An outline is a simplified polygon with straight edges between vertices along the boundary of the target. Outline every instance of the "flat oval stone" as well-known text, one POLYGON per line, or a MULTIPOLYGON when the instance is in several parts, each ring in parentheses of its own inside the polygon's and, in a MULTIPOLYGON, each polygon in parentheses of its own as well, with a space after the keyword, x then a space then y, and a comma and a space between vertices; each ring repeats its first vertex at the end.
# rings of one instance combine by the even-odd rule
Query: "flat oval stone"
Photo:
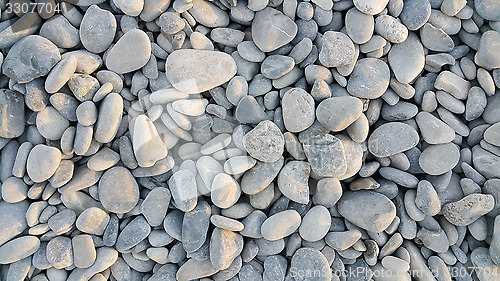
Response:
POLYGON ((45 38, 37 35, 29 35, 18 41, 11 47, 4 60, 2 66, 3 74, 17 82, 22 83, 26 83, 36 78, 44 76, 48 74, 61 58, 59 50, 52 42, 45 38))
POLYGON ((339 213, 349 221, 361 228, 377 233, 379 233, 386 229, 392 222, 396 215, 396 208, 393 202, 389 200, 386 196, 380 193, 371 191, 363 191, 345 192, 337 204, 339 213))
POLYGON ((62 158, 62 155, 59 149, 41 144, 34 147, 30 152, 28 156, 27 163, 27 172, 29 177, 35 182, 42 182, 50 178, 54 174, 57 169, 62 158))
POLYGON ((369 41, 373 34, 374 28, 374 21, 373 16, 360 12, 357 8, 353 7, 346 14, 345 21, 346 31, 347 33, 354 43, 359 44, 363 44, 369 41))
POLYGON ((332 177, 337 178, 343 175, 347 170, 347 164, 345 151, 341 140, 329 134, 328 135, 312 137, 303 142, 304 151, 314 173, 321 177, 332 177))
POLYGON ((196 180, 194 175, 191 171, 187 170, 179 170, 172 175, 168 182, 170 190, 176 206, 181 210, 185 212, 189 212, 195 208, 197 203, 197 185, 196 180))
POLYGON ((120 94, 114 93, 110 93, 102 100, 99 109, 99 113, 97 121, 95 125, 95 129, 94 136, 95 140, 101 143, 107 143, 113 140, 117 132, 122 119, 123 107, 123 99, 120 94))
POLYGON ((71 239, 66 237, 61 236, 57 236, 48 242, 46 251, 47 255, 47 259, 54 268, 58 269, 62 269, 73 265, 73 251, 72 246, 71 239))
POLYGON ((289 199, 300 204, 307 204, 309 201, 309 189, 308 182, 310 170, 310 164, 306 162, 298 161, 291 161, 286 164, 281 170, 278 176, 278 186, 283 195, 289 199))
POLYGON ((328 232, 330 228, 331 222, 331 215, 327 208, 321 205, 317 205, 309 210, 304 217, 301 224, 299 228, 299 233, 302 238, 307 241, 314 242, 318 241, 325 237, 328 232))
POLYGON ((299 213, 294 210, 287 210, 278 213, 266 219, 262 225, 261 230, 262 235, 266 240, 273 241, 279 240, 283 238, 288 236, 298 229, 301 222, 301 218, 299 213))
POLYGON ((200 93, 212 89, 229 81, 236 73, 236 63, 232 57, 225 53, 217 51, 186 49, 173 51, 167 58, 166 67, 167 79, 177 90, 191 94, 200 93))
POLYGON ((219 228, 215 228, 215 229, 212 233, 210 241, 210 260, 215 268, 219 270, 224 270, 230 267, 231 264, 235 259, 243 250, 243 238, 241 235, 231 231, 219 228))
POLYGON ((267 57, 264 60, 261 65, 261 72, 263 76, 269 79, 277 79, 281 77, 292 70, 295 65, 294 59, 288 56, 278 55, 272 55, 267 57))
POLYGON ((104 52, 112 43, 116 33, 117 25, 116 19, 110 11, 102 9, 96 5, 91 5, 86 11, 80 25, 80 39, 84 47, 89 51, 96 54, 104 52))
POLYGON ((500 3, 494 0, 477 0, 475 1, 474 2, 474 6, 477 13, 483 18, 489 21, 500 21, 500 3))
POLYGON ((47 139, 52 140, 59 140, 62 136, 64 132, 69 126, 69 121, 58 111, 54 107, 48 106, 38 113, 36 117, 36 126, 40 134, 47 139))
POLYGON ((181 239, 184 250, 188 253, 192 253, 196 251, 202 247, 205 242, 207 238, 208 230, 210 222, 211 209, 208 203, 204 201, 200 201, 194 209, 184 214, 184 217, 182 223, 182 239, 181 239))
POLYGON ((78 268, 87 268, 91 266, 95 262, 96 256, 96 251, 94 243, 92 239, 92 236, 84 234, 80 234, 82 235, 77 235, 72 238, 73 255, 74 259, 74 265, 78 268))
POLYGON ((375 20, 375 32, 391 43, 402 43, 407 39, 408 35, 408 30, 405 25, 402 24, 393 17, 388 15, 379 15, 375 20))
POLYGON ((297 250, 292 256, 290 268, 297 272, 293 278, 297 281, 307 281, 311 280, 320 281, 332 281, 332 270, 327 259, 321 252, 316 249, 312 248, 305 247, 297 250))
POLYGON ((102 235, 104 232, 110 220, 110 216, 103 210, 97 207, 90 207, 83 211, 78 217, 76 221, 76 227, 81 231, 85 233, 97 235, 102 235))
POLYGON ((141 68, 149 61, 151 53, 151 43, 146 33, 139 29, 133 29, 124 34, 111 49, 107 55, 105 61, 106 67, 110 70, 120 74, 128 73, 141 68))
POLYGON ((473 193, 475 194, 470 194, 458 201, 446 204, 442 209, 442 213, 447 220, 454 225, 461 226, 465 226, 469 225, 484 215, 493 210, 495 204, 493 195, 488 194, 481 194, 473 193))
POLYGON ((141 113, 135 120, 133 124, 132 137, 132 142, 134 154, 138 164, 141 167, 152 167, 157 162, 167 156, 167 148, 157 132, 156 128, 150 119, 145 115, 141 113))
POLYGON ((3 227, 0 233, 0 245, 4 245, 3 244, 24 231, 28 227, 27 222, 25 215, 30 205, 27 200, 20 201, 22 202, 12 204, 4 201, 0 201, 0 222, 3 227))
POLYGON ((432 144, 441 144, 450 142, 454 140, 455 136, 455 131, 448 125, 433 115, 427 112, 419 112, 415 118, 420 130, 422 137, 427 143, 432 144))
POLYGON ((193 280, 205 277, 210 276, 218 272, 218 270, 214 267, 209 259, 201 261, 198 261, 194 259, 189 259, 180 267, 175 276, 176 280, 182 281, 186 281, 193 280))
POLYGON ((389 1, 389 0, 374 1, 368 0, 354 0, 353 2, 357 9, 366 14, 373 15, 375 15, 381 12, 387 5, 389 1))
POLYGON ((204 25, 204 26, 213 28, 216 27, 226 27, 229 23, 229 15, 224 11, 215 5, 208 1, 200 0, 193 0, 191 9, 189 9, 189 13, 193 16, 197 23, 204 25))
POLYGON ((149 235, 151 231, 151 227, 143 216, 138 216, 125 226, 118 236, 116 243, 116 249, 119 251, 125 251, 130 249, 139 243, 143 240, 149 235))
POLYGON ((429 1, 411 0, 404 2, 403 8, 399 16, 403 24, 410 30, 416 30, 422 27, 428 20, 430 16, 431 12, 431 5, 429 1))
POLYGON ((37 251, 40 246, 40 241, 37 237, 33 236, 23 236, 12 240, 0 246, 0 264, 10 264, 16 262, 33 254, 37 251))
POLYGON ((344 96, 342 97, 334 97, 323 100, 318 106, 316 110, 316 115, 319 122, 326 128, 331 131, 337 132, 345 129, 354 122, 361 116, 363 108, 363 104, 359 98, 348 96, 344 96))
POLYGON ((261 51, 266 52, 270 52, 279 48, 289 43, 295 38, 298 29, 296 24, 288 17, 281 12, 271 7, 267 7, 256 13, 252 22, 252 37, 254 42, 261 51))
POLYGON ((458 163, 460 159, 460 152, 458 146, 453 143, 443 144, 431 145, 426 148, 425 149, 420 156, 419 160, 419 164, 423 171, 431 175, 440 175, 445 173, 449 171, 455 167, 458 163))
POLYGON ((250 155, 260 161, 267 163, 272 163, 278 161, 282 155, 284 150, 284 138, 279 128, 273 122, 265 120, 259 123, 256 127, 246 134, 244 135, 243 140, 244 147, 250 155))
POLYGON ((259 162, 253 167, 244 174, 241 181, 241 187, 243 192, 247 194, 252 195, 256 194, 265 189, 273 181, 280 171, 283 166, 284 162, 284 158, 280 156, 280 159, 273 163, 269 163, 259 162))
POLYGON ((388 57, 389 64, 397 80, 402 83, 409 83, 420 74, 425 64, 424 49, 418 38, 414 33, 410 32, 407 39, 403 42, 399 44, 394 44, 389 52, 388 57))
POLYGON ((356 97, 374 99, 380 97, 386 90, 389 84, 390 76, 390 72, 389 68, 385 62, 379 59, 373 58, 365 58, 357 61, 348 81, 347 90, 350 94, 356 97))
POLYGON ((285 93, 281 101, 283 113, 283 119, 284 125, 287 130, 291 132, 299 132, 304 130, 311 126, 314 122, 315 118, 315 106, 313 97, 304 90, 299 88, 292 88, 285 93))
POLYGON ((120 214, 126 213, 133 209, 137 205, 139 198, 139 188, 135 179, 127 169, 123 167, 113 167, 106 171, 99 180, 98 189, 99 198, 104 208, 108 211, 120 214))
POLYGON ((24 132, 25 124, 24 101, 24 97, 21 93, 7 89, 0 89, 0 137, 9 139, 18 137, 24 132))
POLYGON ((484 133, 484 140, 493 145, 500 147, 500 122, 498 122, 492 125, 493 126, 488 127, 484 133))
POLYGON ((332 31, 328 31, 324 33, 322 39, 322 43, 321 50, 319 54, 319 60, 321 64, 327 67, 336 67, 350 64, 356 57, 356 50, 352 41, 346 34, 340 32, 332 31))
POLYGON ((417 145, 419 141, 419 136, 413 127, 401 122, 390 122, 382 125, 375 129, 368 139, 368 150, 374 155, 378 157, 387 157, 407 150, 417 145))
POLYGON ((496 68, 500 68, 500 55, 494 51, 495 47, 499 44, 500 40, 500 33, 492 30, 486 32, 481 36, 481 40, 479 45, 479 49, 475 56, 474 60, 476 64, 484 67, 489 69, 496 68))
POLYGON ((141 212, 151 226, 155 227, 160 226, 163 222, 166 215, 171 198, 170 192, 167 188, 161 187, 156 187, 148 194, 141 205, 141 212))
POLYGON ((221 173, 216 175, 213 181, 211 188, 211 195, 212 203, 218 207, 223 209, 228 208, 235 204, 238 200, 241 194, 241 190, 239 185, 237 181, 231 176, 225 173, 221 173))

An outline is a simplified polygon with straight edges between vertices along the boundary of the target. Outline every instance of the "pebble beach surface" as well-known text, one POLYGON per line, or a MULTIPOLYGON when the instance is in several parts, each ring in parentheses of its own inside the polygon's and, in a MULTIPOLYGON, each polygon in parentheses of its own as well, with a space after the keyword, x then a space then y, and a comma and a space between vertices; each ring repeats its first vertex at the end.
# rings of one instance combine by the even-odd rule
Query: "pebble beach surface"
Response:
POLYGON ((500 281, 500 0, 191 0, 0 0, 0 281, 188 281, 500 281))

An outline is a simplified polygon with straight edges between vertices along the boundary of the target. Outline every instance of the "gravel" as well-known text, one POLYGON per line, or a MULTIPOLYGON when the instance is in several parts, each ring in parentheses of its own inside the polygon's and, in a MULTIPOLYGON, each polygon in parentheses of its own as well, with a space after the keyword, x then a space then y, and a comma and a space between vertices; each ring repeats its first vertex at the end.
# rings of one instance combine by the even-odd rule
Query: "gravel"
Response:
POLYGON ((500 4, 493 0, 318 0, 306 1, 106 0, 44 1, 0 1, 0 225, 0 279, 45 281, 164 280, 236 281, 243 280, 407 281, 413 279, 421 281, 497 281, 500 258, 500 93, 500 15, 500 4))

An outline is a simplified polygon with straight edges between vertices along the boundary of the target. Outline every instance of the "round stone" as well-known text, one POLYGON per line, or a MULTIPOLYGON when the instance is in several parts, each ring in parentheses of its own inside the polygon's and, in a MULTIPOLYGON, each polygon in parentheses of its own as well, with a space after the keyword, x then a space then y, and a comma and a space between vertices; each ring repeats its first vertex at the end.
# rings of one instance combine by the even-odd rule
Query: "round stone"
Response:
POLYGON ((89 51, 96 54, 104 52, 112 43, 114 39, 117 27, 117 23, 115 17, 110 11, 102 9, 96 5, 91 5, 86 11, 80 25, 80 38, 83 46, 89 51))
POLYGON ((425 56, 423 47, 418 38, 414 33, 410 32, 407 39, 403 42, 399 44, 394 44, 390 49, 388 57, 389 64, 397 80, 402 83, 409 83, 418 76, 424 67, 425 63, 425 56))
POLYGON ((476 11, 479 15, 480 16, 486 20, 491 21, 500 21, 500 2, 493 0, 475 0, 474 3, 475 9, 476 11))
POLYGON ((236 73, 236 64, 233 58, 229 55, 225 53, 217 51, 183 49, 174 51, 167 57, 166 66, 167 79, 177 90, 191 94, 200 93, 212 89, 229 81, 236 73))
POLYGON ((363 44, 369 41, 373 34, 374 28, 374 21, 373 16, 360 12, 356 7, 352 8, 346 13, 345 20, 346 31, 347 33, 354 43, 359 44, 363 44))
POLYGON ((375 15, 383 11, 383 10, 387 5, 389 1, 389 0, 372 1, 370 0, 353 0, 354 4, 357 9, 366 14, 373 15, 375 15))
POLYGON ((460 152, 458 146, 453 143, 430 145, 424 150, 420 156, 419 160, 419 164, 423 171, 431 175, 440 175, 445 173, 449 171, 455 167, 458 163, 460 159, 460 152))
POLYGON ((292 88, 285 93, 281 101, 282 105, 283 115, 283 122, 286 129, 291 132, 299 132, 304 130, 310 127, 314 123, 315 117, 315 106, 313 97, 304 90, 299 88, 292 88))
POLYGON ((311 276, 314 276, 314 281, 328 281, 332 280, 332 270, 329 265, 329 262, 325 256, 321 252, 316 249, 312 248, 299 248, 292 256, 290 268, 291 268, 290 272, 297 272, 295 273, 290 273, 294 280, 299 281, 307 281, 311 280, 311 276))
POLYGON ((137 205, 139 198, 139 188, 135 179, 127 169, 123 167, 113 167, 105 172, 100 179, 98 186, 98 190, 99 198, 104 208, 108 211, 119 214, 127 213, 137 205))
POLYGON ((279 240, 290 235, 299 228, 301 221, 300 215, 297 211, 293 210, 287 210, 278 213, 266 219, 262 225, 261 230, 262 235, 266 240, 273 241, 279 240))
POLYGON ((219 173, 214 179, 211 188, 211 199, 214 205, 220 208, 228 208, 235 204, 238 200, 241 194, 241 190, 239 185, 233 177, 225 173, 219 173))
POLYGON ((29 35, 18 41, 11 47, 4 60, 2 67, 3 74, 17 82, 22 83, 26 83, 36 78, 44 76, 48 74, 61 58, 59 50, 52 42, 45 38, 37 35, 29 35))
POLYGON ((62 136, 64 132, 69 126, 69 121, 58 111, 54 107, 48 106, 36 115, 36 126, 40 134, 44 137, 49 140, 59 140, 62 136))
POLYGON ((361 116, 363 108, 363 104, 359 98, 348 96, 344 96, 342 97, 334 97, 323 100, 318 106, 316 110, 316 115, 319 122, 326 128, 331 131, 337 132, 345 129, 354 122, 361 116))
POLYGON ((386 229, 393 221, 396 215, 396 208, 393 202, 389 198, 382 194, 377 192, 361 190, 363 191, 345 192, 337 204, 339 213, 350 222, 361 228, 372 232, 379 233, 386 229))
POLYGON ((133 29, 124 34, 111 49, 107 55, 105 61, 106 67, 110 70, 120 74, 128 73, 141 68, 149 61, 151 54, 151 43, 148 36, 144 31, 137 29, 133 29))
POLYGON ((309 189, 308 182, 310 171, 310 164, 306 162, 300 161, 290 161, 282 168, 278 176, 278 186, 283 195, 289 199, 300 204, 307 204, 309 201, 309 189))
POLYGON ((423 26, 428 20, 431 14, 431 5, 429 1, 413 0, 408 0, 404 2, 403 8, 399 16, 403 24, 410 30, 417 30, 423 26))
POLYGON ((324 33, 322 39, 322 43, 321 50, 319 54, 319 60, 321 64, 327 67, 336 67, 350 64, 356 57, 356 50, 354 46, 353 41, 345 34, 340 32, 332 31, 328 31, 324 33))
POLYGON ((30 152, 27 159, 27 173, 30 178, 35 182, 42 182, 49 179, 56 171, 62 159, 62 155, 59 149, 42 144, 34 146, 30 152))
POLYGON ((355 65, 347 85, 347 91, 352 95, 356 97, 374 99, 380 97, 387 89, 390 79, 390 72, 389 68, 385 62, 379 59, 373 58, 363 58, 365 59, 358 60, 355 65))
POLYGON ((295 22, 281 12, 271 7, 267 7, 256 13, 252 22, 252 37, 253 41, 262 52, 269 52, 275 50, 285 45, 294 39, 297 33, 298 28, 295 22))
POLYGON ((262 162, 271 163, 278 161, 282 155, 284 150, 284 138, 279 128, 273 122, 265 120, 261 122, 253 129, 243 136, 243 141, 244 147, 251 156, 262 162))
POLYGON ((401 122, 388 122, 375 129, 368 139, 368 150, 374 155, 378 157, 387 157, 407 150, 416 146, 419 141, 419 136, 413 127, 401 122))
POLYGON ((331 222, 331 215, 327 208, 323 206, 319 205, 310 209, 305 215, 299 228, 299 233, 302 238, 307 241, 311 242, 315 242, 320 240, 325 237, 328 232, 330 228, 331 222))

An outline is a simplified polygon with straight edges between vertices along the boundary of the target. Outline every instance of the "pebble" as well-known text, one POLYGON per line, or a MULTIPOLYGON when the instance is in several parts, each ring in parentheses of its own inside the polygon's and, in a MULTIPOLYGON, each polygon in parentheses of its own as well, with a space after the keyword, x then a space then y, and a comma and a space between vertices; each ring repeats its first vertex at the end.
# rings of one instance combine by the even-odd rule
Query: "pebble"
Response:
POLYGON ((356 191, 354 192, 347 192, 343 194, 337 205, 338 212, 350 222, 366 230, 377 233, 381 232, 387 228, 392 222, 396 215, 396 209, 394 204, 386 196, 376 192, 370 191, 356 191), (364 206, 370 206, 371 211, 367 212, 364 210, 364 206))
POLYGON ((151 167, 160 160, 165 158, 167 155, 167 149, 164 143, 161 139, 152 121, 145 115, 139 115, 135 120, 135 122, 129 127, 133 128, 132 135, 132 144, 135 157, 139 166, 142 167, 151 167))
POLYGON ((276 241, 288 236, 298 229, 301 223, 301 219, 300 215, 297 211, 293 210, 287 210, 278 213, 266 219, 263 223, 261 228, 261 232, 264 239, 271 241, 276 241))
POLYGON ((363 44, 369 41, 373 34, 374 28, 374 21, 373 16, 361 12, 356 8, 351 8, 346 14, 345 19, 346 31, 347 33, 354 43, 359 44, 363 44))
POLYGON ((110 93, 102 100, 98 110, 99 112, 97 120, 95 127, 94 137, 98 142, 103 143, 107 143, 111 141, 115 136, 119 128, 122 119, 123 107, 123 98, 119 94, 115 93, 110 93))
POLYGON ((38 250, 40 246, 40 241, 37 237, 33 236, 23 236, 14 239, 0 246, 0 264, 10 264, 21 260, 25 258, 30 256, 38 250))
POLYGON ((498 122, 492 125, 493 126, 488 127, 484 133, 484 140, 491 144, 495 145, 500 147, 500 122, 498 122))
POLYGON ((324 255, 319 251, 312 248, 305 247, 299 249, 293 254, 290 267, 291 268, 290 273, 291 277, 298 281, 306 281, 312 277, 316 280, 321 281, 326 281, 331 280, 332 276, 332 272, 329 265, 328 261, 324 255))
POLYGON ((389 84, 390 76, 390 72, 389 68, 385 62, 379 59, 373 58, 363 58, 365 59, 358 60, 355 65, 347 84, 347 91, 352 95, 359 98, 363 98, 374 99, 379 97, 386 91, 389 84))
POLYGON ((429 1, 424 1, 412 0, 410 1, 405 1, 403 7, 399 16, 403 24, 410 30, 417 30, 421 28, 428 20, 431 14, 431 5, 429 1))
POLYGON ((213 181, 211 188, 211 199, 214 204, 218 207, 223 209, 228 208, 235 204, 239 199, 241 194, 241 190, 239 185, 232 176, 225 173, 221 173, 216 175, 213 181))
POLYGON ((97 207, 90 207, 82 212, 78 217, 76 221, 76 227, 81 231, 85 233, 96 235, 102 235, 104 232, 110 220, 110 216, 103 210, 97 207))
POLYGON ((299 233, 302 238, 307 241, 314 242, 321 240, 327 234, 331 224, 331 217, 329 212, 327 208, 323 206, 319 205, 310 209, 303 218, 303 220, 299 228, 299 233))
POLYGON ((375 20, 375 25, 374 30, 385 39, 390 42, 395 44, 402 43, 408 38, 408 30, 406 26, 397 21, 394 17, 387 15, 379 15, 375 20))
POLYGON ((301 161, 290 161, 283 167, 279 173, 278 178, 278 186, 281 193, 289 199, 300 204, 307 204, 309 201, 309 190, 308 181, 311 167, 309 163, 301 161))
POLYGON ((176 50, 169 55, 166 62, 166 69, 168 81, 178 90, 182 92, 186 92, 190 94, 200 93, 214 88, 229 81, 236 73, 236 63, 232 57, 224 53, 216 51, 200 50, 176 50))
POLYGON ((272 163, 278 161, 282 155, 284 150, 284 138, 278 127, 272 121, 262 121, 254 128, 243 136, 243 144, 245 149, 253 158, 266 163, 272 163))
POLYGON ((75 267, 80 268, 87 268, 91 266, 95 262, 96 256, 96 252, 95 245, 90 235, 82 234, 76 236, 72 238, 73 260, 75 267))
POLYGON ((208 230, 210 222, 211 210, 209 205, 204 201, 200 201, 194 209, 184 214, 184 217, 182 223, 182 239, 181 239, 183 247, 186 252, 191 253, 196 251, 200 249, 203 245, 208 235, 208 230))
POLYGON ((422 153, 419 159, 419 164, 423 171, 431 175, 439 175, 443 174, 447 172, 453 168, 458 164, 460 156, 459 148, 455 144, 451 143, 445 144, 429 145, 422 153))
POLYGON ((124 13, 127 15, 132 16, 136 16, 140 15, 143 9, 145 0, 134 1, 126 0, 115 0, 113 3, 124 13))
POLYGON ((185 212, 191 211, 196 207, 197 201, 197 185, 196 180, 194 175, 191 171, 187 170, 180 170, 173 174, 169 181, 169 185, 172 196, 177 207, 181 210, 185 212))
POLYGON ((73 252, 71 240, 70 238, 60 236, 54 238, 48 242, 46 250, 47 259, 50 264, 56 269, 62 269, 66 267, 69 267, 73 265, 73 252))
POLYGON ((108 49, 113 42, 114 37, 117 27, 117 23, 113 14, 109 11, 102 9, 96 5, 91 5, 86 11, 80 23, 80 39, 82 44, 88 51, 96 54, 101 53, 108 49))
POLYGON ((105 64, 108 69, 119 74, 128 73, 141 68, 148 62, 151 54, 151 43, 146 33, 138 29, 133 29, 123 35, 111 48, 107 54, 105 61, 105 64))
POLYGON ((24 231, 28 227, 25 215, 29 207, 29 203, 25 200, 18 203, 8 203, 4 201, 0 201, 0 222, 3 226, 3 230, 0 234, 0 246, 2 245, 24 231))
POLYGON ((271 7, 267 7, 257 12, 254 17, 251 28, 253 41, 262 52, 271 52, 285 45, 290 42, 295 38, 298 29, 296 24, 288 17, 281 12, 271 7))
POLYGON ((37 35, 29 35, 16 42, 10 49, 4 60, 1 68, 4 75, 20 83, 26 83, 32 81, 33 79, 47 75, 50 71, 57 63, 61 58, 59 50, 52 42, 45 38, 37 35))
POLYGON ((323 177, 339 177, 345 174, 347 170, 347 164, 345 150, 341 140, 331 135, 328 134, 321 137, 313 137, 304 142, 303 146, 305 154, 311 166, 312 171, 317 175, 323 177))
POLYGON ((377 128, 370 136, 368 140, 368 150, 374 155, 378 157, 385 157, 397 154, 398 153, 406 151, 416 146, 419 140, 418 133, 410 126, 404 123, 398 122, 388 122, 377 128))
POLYGON ((119 214, 127 213, 133 209, 137 205, 139 198, 139 187, 135 179, 127 169, 122 167, 114 167, 109 169, 104 173, 99 181, 98 188, 99 198, 103 206, 107 211, 119 214))
POLYGON ((18 137, 24 132, 25 122, 25 111, 22 94, 18 92, 6 89, 0 89, 0 113, 2 117, 0 119, 1 123, 0 136, 2 138, 9 138, 7 139, 18 137))
POLYGON ((118 236, 116 243, 116 249, 119 251, 125 251, 130 249, 138 244, 145 239, 150 234, 151 228, 143 216, 137 216, 125 226, 118 236))
POLYGON ((449 126, 441 120, 433 115, 429 113, 425 112, 421 112, 417 114, 415 119, 419 127, 422 137, 427 143, 432 144, 443 144, 448 143, 454 140, 455 136, 455 131, 449 126))
POLYGON ((298 88, 292 88, 285 93, 282 99, 283 119, 284 125, 287 130, 291 132, 299 132, 304 130, 311 126, 314 123, 315 117, 314 101, 311 95, 302 89, 298 88), (301 112, 300 118, 298 118, 297 112, 301 112))
POLYGON ((35 182, 42 182, 50 178, 56 171, 60 163, 62 156, 60 150, 54 147, 50 147, 42 144, 40 144, 33 147, 30 152, 27 159, 26 170, 29 177, 35 182))
POLYGON ((322 43, 321 50, 319 54, 319 60, 321 64, 327 67, 336 67, 344 65, 349 65, 356 58, 355 49, 353 42, 346 34, 339 32, 332 31, 328 31, 324 33, 322 39, 322 43))
POLYGON ((316 110, 316 115, 319 122, 328 129, 335 132, 341 131, 345 129, 354 122, 361 116, 363 106, 361 101, 359 98, 346 96, 344 97, 334 97, 323 100, 318 106, 316 110))
POLYGON ((494 199, 492 195, 486 194, 469 194, 460 200, 446 204, 442 209, 442 213, 447 220, 454 225, 459 226, 465 226, 469 225, 475 221, 482 216, 493 210, 494 204, 494 199))
POLYGON ((189 12, 197 22, 205 26, 213 28, 216 27, 224 27, 228 25, 229 21, 229 15, 221 9, 212 3, 200 0, 191 1, 193 5, 189 12))
POLYGON ((409 83, 418 76, 423 69, 425 64, 424 49, 418 38, 414 33, 410 32, 407 39, 403 42, 392 46, 389 52, 388 57, 389 64, 397 80, 401 83, 409 83))
POLYGON ((241 235, 231 231, 219 228, 216 228, 213 232, 210 241, 210 260, 213 266, 218 270, 224 270, 229 268, 231 264, 239 255, 242 251, 243 247, 243 238, 241 235))

